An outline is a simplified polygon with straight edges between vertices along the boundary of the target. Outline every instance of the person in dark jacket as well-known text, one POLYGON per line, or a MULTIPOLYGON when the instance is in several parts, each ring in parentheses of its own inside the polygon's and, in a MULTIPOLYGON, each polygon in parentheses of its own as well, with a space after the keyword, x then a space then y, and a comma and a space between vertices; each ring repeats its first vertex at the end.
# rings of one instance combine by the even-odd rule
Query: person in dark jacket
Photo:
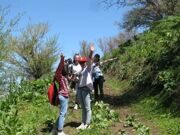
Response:
POLYGON ((99 54, 95 54, 93 60, 92 75, 93 84, 94 88, 94 97, 96 101, 99 100, 103 100, 104 96, 104 92, 103 87, 104 81, 105 81, 103 73, 101 69, 101 66, 106 63, 108 63, 112 61, 119 59, 117 58, 113 58, 106 60, 105 60, 101 62, 100 60, 100 56, 99 54), (100 92, 100 96, 99 94, 100 92))
POLYGON ((92 76, 93 80, 94 92, 94 96, 95 100, 98 100, 101 99, 101 101, 104 97, 103 85, 104 81, 104 77, 101 69, 100 68, 100 56, 99 54, 95 54, 94 56, 93 63, 92 76), (98 92, 100 91, 100 98, 98 92))

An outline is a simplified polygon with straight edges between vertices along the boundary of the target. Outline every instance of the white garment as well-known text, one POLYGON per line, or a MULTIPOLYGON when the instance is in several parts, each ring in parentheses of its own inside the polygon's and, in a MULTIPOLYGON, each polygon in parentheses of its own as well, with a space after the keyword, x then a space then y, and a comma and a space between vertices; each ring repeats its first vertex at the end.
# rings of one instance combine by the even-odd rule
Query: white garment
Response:
POLYGON ((93 90, 93 84, 91 74, 90 70, 89 72, 86 66, 80 74, 79 83, 79 87, 83 87, 87 86, 90 90, 93 90))
POLYGON ((94 62, 93 64, 92 73, 92 77, 95 79, 97 79, 101 76, 103 76, 102 70, 100 68, 98 64, 97 66, 94 62))
MULTIPOLYGON (((82 70, 82 68, 80 64, 75 65, 74 63, 72 66, 72 74, 78 77, 79 79, 79 75, 82 70)), ((76 93, 78 89, 78 84, 77 82, 75 87, 76 93)))
POLYGON ((72 74, 77 74, 77 75, 81 72, 82 68, 80 64, 77 65, 73 64, 72 69, 72 74))

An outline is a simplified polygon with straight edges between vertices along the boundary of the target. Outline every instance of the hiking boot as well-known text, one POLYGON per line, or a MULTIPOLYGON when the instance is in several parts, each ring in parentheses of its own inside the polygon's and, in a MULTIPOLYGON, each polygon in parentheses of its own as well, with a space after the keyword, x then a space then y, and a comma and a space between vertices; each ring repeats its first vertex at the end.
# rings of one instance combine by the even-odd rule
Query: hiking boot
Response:
POLYGON ((85 129, 85 126, 83 122, 82 124, 75 129, 80 130, 81 128, 81 130, 85 129))
POLYGON ((90 125, 89 124, 85 124, 84 127, 84 129, 90 129, 90 125))
POLYGON ((78 108, 78 104, 75 104, 74 109, 75 110, 79 109, 78 108))
POLYGON ((83 122, 79 127, 76 128, 79 130, 81 130, 90 129, 90 125, 89 124, 85 124, 84 126, 83 122))

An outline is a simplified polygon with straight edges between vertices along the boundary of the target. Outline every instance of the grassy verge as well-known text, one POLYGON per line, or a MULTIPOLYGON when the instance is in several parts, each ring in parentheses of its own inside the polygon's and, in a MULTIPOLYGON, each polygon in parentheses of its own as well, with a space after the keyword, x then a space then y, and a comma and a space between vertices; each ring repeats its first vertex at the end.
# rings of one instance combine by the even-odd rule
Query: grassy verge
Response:
MULTIPOLYGON (((29 135, 49 135, 57 118, 59 109, 56 107, 51 106, 48 102, 47 99, 46 95, 42 95, 41 98, 32 102, 23 101, 23 102, 17 104, 19 112, 18 113, 18 117, 23 126, 23 133, 29 135)), ((93 106, 92 111, 93 111, 91 129, 86 130, 82 131, 78 131, 77 132, 76 127, 80 125, 81 121, 81 109, 75 110, 73 110, 73 104, 74 106, 73 98, 74 100, 74 95, 72 95, 69 103, 69 107, 67 116, 65 121, 64 132, 70 135, 80 134, 81 135, 112 135, 111 131, 109 131, 108 126, 110 126, 113 122, 118 120, 118 116, 115 111, 110 109, 108 104, 104 104, 103 102, 99 102, 93 103, 92 108, 93 106)))
MULTIPOLYGON (((148 120, 151 120, 156 127, 158 127, 161 133, 159 134, 168 135, 179 135, 180 133, 180 118, 172 116, 172 115, 167 109, 160 107, 156 106, 159 104, 155 97, 147 97, 147 98, 140 100, 133 104, 131 104, 131 109, 136 112, 139 113, 141 113, 144 118, 148 120)), ((127 81, 121 81, 121 82, 115 79, 107 79, 106 81, 106 85, 116 92, 118 91, 120 95, 121 94, 125 92, 123 91, 128 91, 128 88, 132 88, 131 87, 127 81)), ((109 76, 108 78, 110 78, 109 76)))
POLYGON ((161 133, 164 135, 179 135, 180 133, 180 119, 179 117, 175 117, 170 113, 167 112, 169 111, 163 108, 159 108, 157 107, 158 101, 155 100, 155 98, 146 98, 138 103, 133 105, 133 109, 138 112, 142 113, 145 118, 149 120, 153 121, 153 122, 156 126, 160 128, 161 133))
POLYGON ((120 81, 117 79, 112 77, 106 76, 106 81, 105 82, 107 85, 109 87, 113 90, 117 92, 119 92, 123 91, 124 93, 124 91, 129 89, 130 87, 129 82, 127 81, 120 81))
POLYGON ((32 135, 43 134, 49 134, 50 131, 56 118, 58 113, 58 109, 57 108, 50 105, 47 101, 47 97, 44 95, 41 99, 36 101, 37 102, 22 102, 18 104, 18 108, 19 112, 18 114, 19 118, 22 123, 24 128, 25 128, 24 130, 26 134, 32 135), (27 133, 26 133, 26 129, 27 129, 27 133))

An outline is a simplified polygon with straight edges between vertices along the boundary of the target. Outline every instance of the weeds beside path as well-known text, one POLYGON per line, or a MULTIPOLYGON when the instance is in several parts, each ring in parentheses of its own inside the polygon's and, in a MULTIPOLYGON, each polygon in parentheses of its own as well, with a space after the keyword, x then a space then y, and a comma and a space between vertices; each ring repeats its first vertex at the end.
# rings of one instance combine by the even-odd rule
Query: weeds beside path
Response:
MULTIPOLYGON (((123 96, 125 91, 127 93, 128 85, 123 82, 123 85, 111 85, 112 82, 107 81, 105 84, 104 89, 105 96, 104 101, 104 102, 109 104, 111 109, 115 110, 119 115, 119 122, 113 122, 111 126, 106 129, 100 129, 102 134, 107 134, 106 131, 109 131, 109 134, 112 135, 121 135, 124 133, 125 133, 128 135, 137 135, 138 129, 142 130, 142 135, 150 135, 147 133, 149 133, 153 135, 158 135, 159 133, 158 128, 149 120, 144 117, 143 114, 137 112, 129 102, 126 103, 126 101, 131 100, 131 95, 127 96, 123 96), (128 127, 127 123, 129 118, 127 116, 135 118, 128 124, 133 124, 134 121, 134 125, 129 125, 128 127), (143 130, 147 130, 148 131, 143 131, 143 130), (119 86, 119 90, 118 88, 119 86)), ((77 130, 76 129, 77 126, 80 125, 81 119, 81 111, 80 109, 76 110, 73 110, 73 101, 71 100, 69 104, 69 114, 66 120, 66 123, 64 129, 66 134, 67 133, 69 135, 74 135, 79 134, 77 130)), ((138 135, 141 135, 140 132, 138 135)), ((91 134, 90 131, 89 134, 91 134)))
MULTIPOLYGON (((69 135, 125 135, 177 135, 179 132, 178 124, 179 118, 172 118, 167 115, 168 117, 159 113, 155 113, 155 115, 152 115, 153 106, 147 104, 143 104, 146 106, 142 106, 142 101, 148 101, 155 102, 149 97, 144 100, 144 98, 140 98, 142 92, 137 89, 133 89, 126 81, 122 82, 118 82, 118 81, 111 78, 107 78, 104 88, 104 95, 105 93, 104 103, 109 104, 109 108, 113 110, 119 114, 119 122, 112 122, 111 125, 105 128, 96 128, 98 122, 93 123, 94 127, 83 132, 79 132, 75 129, 81 124, 81 109, 75 110, 73 109, 74 101, 74 95, 72 94, 69 104, 69 109, 64 128, 65 133, 69 135), (147 110, 151 110, 151 112, 147 110)), ((52 123, 56 120, 52 118, 52 121, 45 123, 41 128, 41 133, 38 134, 48 135, 50 130, 52 127, 52 123)), ((54 111, 54 115, 58 115, 56 110, 54 111)), ((103 110, 100 115, 100 117, 102 116, 103 110)), ((94 102, 93 104, 92 106, 94 106, 94 102)), ((100 122, 103 123, 103 121, 100 122)))
MULTIPOLYGON (((119 121, 117 122, 113 122, 110 127, 104 129, 104 128, 97 129, 97 128, 92 129, 91 131, 79 132, 75 129, 80 125, 81 121, 81 109, 75 110, 73 109, 74 101, 73 103, 74 97, 73 93, 69 103, 69 109, 64 128, 64 132, 68 134, 69 135, 75 135, 80 134, 85 135, 83 134, 94 135, 145 135, 149 135, 149 133, 153 135, 159 135, 159 133, 158 129, 151 121, 146 119, 142 114, 135 111, 133 107, 129 101, 132 101, 133 96, 130 94, 124 96, 124 93, 128 93, 128 88, 129 85, 124 82, 123 82, 119 84, 115 84, 115 82, 111 82, 111 80, 108 80, 105 84, 104 88, 104 92, 105 96, 104 101, 105 103, 109 104, 111 109, 115 110, 115 112, 119 114, 119 121), (101 130, 99 131, 94 131, 96 130, 101 130)), ((46 132, 42 132, 42 129, 40 135, 41 134, 49 134, 50 130, 52 129, 52 125, 53 121, 48 121, 50 122, 45 123, 43 128, 41 128, 46 132)))
POLYGON ((158 127, 154 125, 155 124, 151 121, 147 119, 140 113, 136 111, 135 110, 133 106, 134 105, 130 103, 131 100, 133 104, 133 102, 136 99, 131 99, 135 97, 134 93, 127 93, 129 92, 128 90, 129 88, 127 83, 126 85, 126 82, 119 83, 119 88, 118 85, 117 86, 116 82, 112 82, 112 80, 106 82, 104 88, 105 97, 104 102, 110 104, 112 108, 113 109, 118 113, 120 118, 120 122, 113 123, 113 124, 110 128, 111 131, 113 131, 113 134, 120 134, 120 135, 124 133, 124 134, 133 135, 137 134, 136 129, 137 128, 132 126, 134 125, 128 126, 126 126, 128 120, 128 116, 133 118, 135 119, 130 122, 132 122, 136 121, 136 123, 143 125, 149 128, 150 134, 155 135, 159 135, 158 127), (114 86, 114 90, 113 88, 114 86), (113 85, 114 84, 116 85, 113 85))

